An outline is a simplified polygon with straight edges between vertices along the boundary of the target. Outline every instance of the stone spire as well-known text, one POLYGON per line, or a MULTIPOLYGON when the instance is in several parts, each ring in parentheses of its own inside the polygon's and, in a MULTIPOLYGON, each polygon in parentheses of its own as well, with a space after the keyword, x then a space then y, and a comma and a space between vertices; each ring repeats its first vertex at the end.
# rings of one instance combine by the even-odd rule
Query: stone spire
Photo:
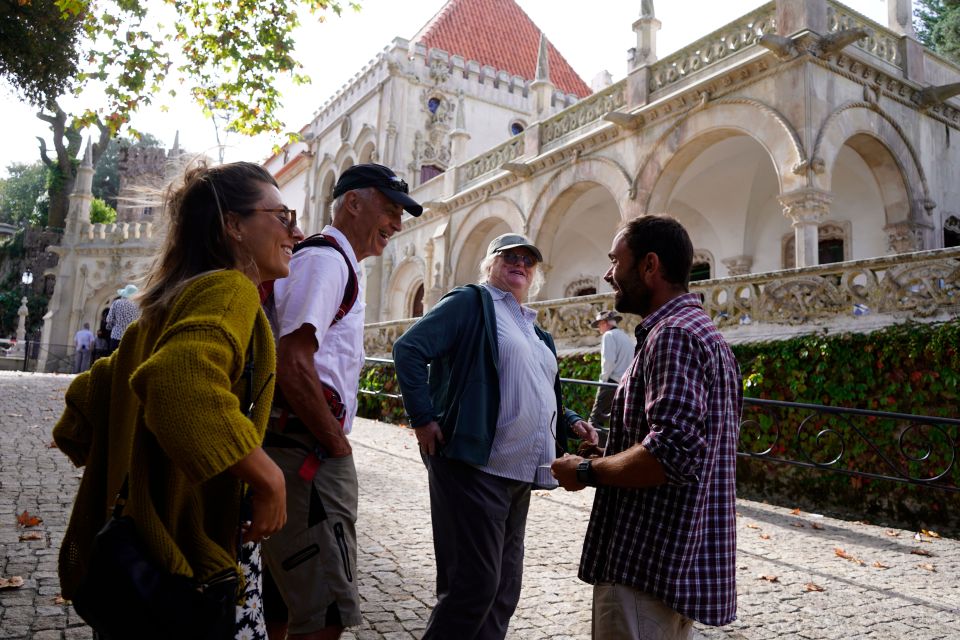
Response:
POLYGON ((535 97, 536 101, 535 109, 538 117, 545 116, 550 110, 553 104, 553 94, 556 88, 550 80, 549 64, 548 57, 549 43, 544 33, 541 31, 535 78, 534 82, 530 84, 531 92, 535 97))
POLYGON ((69 195, 69 205, 66 223, 67 232, 77 233, 84 224, 90 224, 90 209, 93 198, 92 191, 92 183, 94 171, 92 160, 92 143, 88 140, 85 150, 83 160, 78 170, 73 192, 69 195))
POLYGON ((661 22, 656 18, 653 0, 643 0, 641 4, 641 15, 632 27, 637 37, 637 47, 631 50, 629 65, 631 69, 652 64, 657 60, 656 41, 656 35, 661 26, 661 22))
POLYGON ((549 72, 548 41, 545 34, 541 31, 539 43, 539 47, 535 77, 536 81, 550 82, 549 72))
POLYGON ((913 13, 913 4, 912 0, 886 0, 888 9, 888 22, 889 28, 899 34, 915 38, 916 36, 912 19, 913 13))

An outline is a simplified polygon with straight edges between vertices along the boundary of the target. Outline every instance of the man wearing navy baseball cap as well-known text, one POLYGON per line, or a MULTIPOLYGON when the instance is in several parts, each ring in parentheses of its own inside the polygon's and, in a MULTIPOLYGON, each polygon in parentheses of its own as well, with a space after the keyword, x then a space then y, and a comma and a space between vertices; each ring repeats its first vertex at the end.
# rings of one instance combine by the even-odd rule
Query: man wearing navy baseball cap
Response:
POLYGON ((305 640, 338 638, 344 629, 362 624, 356 574, 358 482, 348 436, 357 410, 359 377, 364 358, 363 338, 364 302, 359 263, 366 258, 382 255, 391 237, 402 229, 403 210, 416 217, 424 209, 408 195, 408 185, 389 168, 376 164, 359 164, 345 170, 333 188, 332 223, 295 247, 288 277, 275 282, 273 292, 264 305, 277 339, 277 395, 264 448, 285 474, 288 524, 262 545, 268 571, 264 575, 264 609, 270 636, 305 640))
POLYGON ((392 170, 385 166, 373 163, 356 165, 347 169, 340 177, 335 186, 333 193, 334 199, 352 190, 373 187, 393 202, 399 205, 413 216, 420 216, 423 210, 421 205, 408 196, 408 184, 397 176, 392 170))

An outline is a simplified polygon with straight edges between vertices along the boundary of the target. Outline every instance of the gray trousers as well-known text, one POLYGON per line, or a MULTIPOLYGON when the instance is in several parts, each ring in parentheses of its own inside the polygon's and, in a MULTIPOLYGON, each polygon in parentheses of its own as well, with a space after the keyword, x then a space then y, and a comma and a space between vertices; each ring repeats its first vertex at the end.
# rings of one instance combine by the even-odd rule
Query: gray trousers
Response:
MULTIPOLYGON (((608 426, 609 424, 612 401, 616 391, 616 387, 598 387, 594 403, 590 413, 589 420, 592 425, 596 426, 608 426)), ((611 380, 606 381, 615 383, 619 381, 611 380)))
POLYGON ((437 602, 430 617, 422 640, 502 640, 519 600, 522 578, 525 527, 530 500, 531 484, 490 475, 463 463, 436 456, 423 456, 428 472, 434 545, 437 564, 437 602))

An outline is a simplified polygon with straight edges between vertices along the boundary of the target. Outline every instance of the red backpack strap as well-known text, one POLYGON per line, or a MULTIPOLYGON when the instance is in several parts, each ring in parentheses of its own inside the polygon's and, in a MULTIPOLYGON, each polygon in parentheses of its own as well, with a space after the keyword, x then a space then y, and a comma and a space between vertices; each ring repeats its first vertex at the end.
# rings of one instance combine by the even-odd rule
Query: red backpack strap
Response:
POLYGON ((293 250, 294 253, 306 248, 315 247, 329 247, 335 249, 343 258, 348 268, 348 280, 341 303, 333 320, 331 326, 347 315, 355 304, 359 293, 358 280, 350 259, 335 238, 318 233, 307 238, 296 245, 293 250))

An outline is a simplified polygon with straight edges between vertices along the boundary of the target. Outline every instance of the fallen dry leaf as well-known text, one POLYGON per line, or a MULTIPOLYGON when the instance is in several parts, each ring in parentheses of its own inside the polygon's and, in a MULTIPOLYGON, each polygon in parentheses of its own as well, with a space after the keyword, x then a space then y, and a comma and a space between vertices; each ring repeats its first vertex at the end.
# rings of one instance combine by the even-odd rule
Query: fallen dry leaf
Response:
POLYGON ((888 569, 891 567, 889 566, 884 564, 876 560, 872 566, 879 569, 888 569))
POLYGON ((67 600, 62 597, 62 595, 59 594, 53 598, 53 603, 57 605, 62 605, 68 602, 67 600))
POLYGON ((4 578, 0 577, 0 589, 11 589, 18 588, 22 587, 24 583, 24 579, 19 576, 13 576, 9 578, 4 578))
POLYGON ((932 564, 928 563, 923 563, 918 565, 918 567, 927 571, 934 572, 936 572, 936 568, 932 564))
POLYGON ((804 592, 822 592, 826 590, 824 588, 812 582, 809 582, 804 585, 804 592))
POLYGON ((818 523, 811 523, 811 528, 815 529, 816 530, 822 530, 824 527, 818 523))
POLYGON ((805 525, 801 522, 794 522, 790 525, 797 528, 805 528, 805 525))
POLYGON ((760 580, 764 580, 768 582, 775 583, 779 582, 778 576, 774 575, 766 575, 760 574, 757 579, 760 580))
POLYGON ((927 550, 918 548, 919 549, 912 549, 909 553, 916 555, 928 557, 931 557, 933 554, 927 550))
POLYGON ((19 525, 25 527, 33 527, 37 526, 42 523, 42 519, 39 516, 31 515, 28 511, 24 510, 23 513, 17 516, 17 520, 19 525))
POLYGON ((900 532, 892 530, 887 530, 886 529, 885 534, 890 537, 898 537, 900 536, 900 532))
POLYGON ((46 448, 53 449, 58 448, 58 447, 55 441, 50 441, 46 446, 48 447, 46 448))
POLYGON ((40 531, 30 531, 24 533, 20 535, 19 540, 24 541, 43 540, 43 533, 40 531))
POLYGON ((771 539, 769 534, 765 533, 761 533, 759 537, 764 540, 769 540, 771 539))
POLYGON ((749 528, 754 529, 760 529, 760 526, 757 525, 752 523, 748 523, 745 525, 749 528))
POLYGON ((855 563, 861 565, 861 566, 865 564, 862 560, 848 553, 842 548, 836 547, 835 550, 835 554, 836 556, 855 563))
POLYGON ((801 511, 800 508, 794 508, 790 513, 793 515, 800 515, 801 511))
POLYGON ((937 539, 941 538, 941 537, 937 532, 929 530, 923 529, 921 529, 921 533, 926 536, 929 537, 937 539))

